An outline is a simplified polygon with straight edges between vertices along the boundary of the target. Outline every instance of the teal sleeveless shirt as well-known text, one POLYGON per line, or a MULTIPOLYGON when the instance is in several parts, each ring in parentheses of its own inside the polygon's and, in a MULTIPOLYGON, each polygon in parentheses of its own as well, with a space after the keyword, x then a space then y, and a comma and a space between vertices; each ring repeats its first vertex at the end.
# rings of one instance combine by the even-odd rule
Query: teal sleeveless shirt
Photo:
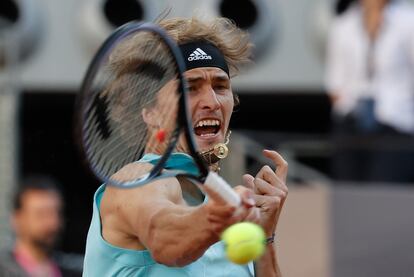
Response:
MULTIPOLYGON (((209 247, 204 254, 196 261, 183 267, 169 267, 155 262, 148 250, 141 251, 121 248, 110 244, 103 239, 101 231, 101 224, 99 207, 101 199, 105 190, 105 183, 95 193, 93 205, 93 215, 87 238, 83 272, 83 276, 92 277, 117 276, 154 277, 179 277, 183 276, 190 277, 204 276, 207 277, 222 276, 231 277, 249 277, 254 276, 253 262, 243 266, 231 263, 225 256, 224 247, 222 242, 218 242, 209 247)), ((166 169, 170 168, 186 170, 197 170, 191 157, 185 154, 178 153, 174 153, 167 162, 166 169)), ((155 164, 160 157, 152 154, 147 154, 138 162, 147 162, 155 164)))

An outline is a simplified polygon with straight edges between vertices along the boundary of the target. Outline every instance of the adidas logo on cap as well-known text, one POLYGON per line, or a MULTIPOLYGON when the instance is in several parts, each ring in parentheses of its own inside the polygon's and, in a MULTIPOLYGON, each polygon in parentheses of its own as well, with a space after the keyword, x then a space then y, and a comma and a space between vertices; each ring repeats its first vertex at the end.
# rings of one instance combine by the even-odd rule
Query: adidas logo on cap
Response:
POLYGON ((203 49, 198 48, 192 52, 188 58, 188 61, 203 60, 210 60, 213 58, 202 50, 203 49))

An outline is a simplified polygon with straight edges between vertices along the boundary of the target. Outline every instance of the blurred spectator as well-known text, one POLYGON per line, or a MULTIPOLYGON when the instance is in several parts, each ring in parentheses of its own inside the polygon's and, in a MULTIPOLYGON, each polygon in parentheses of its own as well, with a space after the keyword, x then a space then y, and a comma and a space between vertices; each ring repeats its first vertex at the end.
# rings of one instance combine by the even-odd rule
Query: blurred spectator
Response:
POLYGON ((42 177, 32 177, 25 180, 16 193, 13 199, 13 209, 11 217, 12 227, 15 233, 16 238, 14 248, 11 250, 2 252, 0 258, 0 276, 10 277, 19 276, 49 277, 72 276, 80 276, 80 273, 65 269, 58 265, 52 257, 53 250, 63 226, 63 220, 61 214, 63 207, 62 198, 55 182, 48 178, 42 177))
POLYGON ((414 182, 414 172, 411 167, 414 163, 413 135, 414 131, 414 8, 408 2, 395 0, 358 0, 351 4, 345 12, 336 18, 332 26, 328 46, 326 85, 333 104, 333 119, 337 150, 333 163, 333 175, 336 179, 343 180, 401 182, 414 182))

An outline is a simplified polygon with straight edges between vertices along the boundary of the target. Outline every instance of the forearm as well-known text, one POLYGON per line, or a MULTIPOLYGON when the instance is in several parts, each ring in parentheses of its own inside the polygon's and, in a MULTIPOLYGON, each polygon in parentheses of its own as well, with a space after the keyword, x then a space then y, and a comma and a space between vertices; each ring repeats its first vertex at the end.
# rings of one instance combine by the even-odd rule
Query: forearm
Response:
POLYGON ((280 270, 277 260, 277 257, 276 250, 273 244, 269 244, 266 249, 266 250, 265 254, 255 263, 256 276, 261 277, 280 277, 282 276, 280 270))
POLYGON ((147 246, 156 261, 171 266, 184 266, 196 260, 205 253, 208 247, 218 241, 218 236, 212 230, 206 216, 205 211, 203 206, 194 208, 177 206, 172 209, 170 208, 161 210, 154 215, 150 222, 148 230, 148 239, 147 246))

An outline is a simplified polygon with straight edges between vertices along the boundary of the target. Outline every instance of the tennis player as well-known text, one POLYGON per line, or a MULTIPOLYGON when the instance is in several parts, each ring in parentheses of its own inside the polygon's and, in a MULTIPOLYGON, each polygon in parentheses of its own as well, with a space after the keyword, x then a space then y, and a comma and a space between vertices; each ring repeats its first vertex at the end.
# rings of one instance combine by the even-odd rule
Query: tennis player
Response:
MULTIPOLYGON (((243 186, 236 186, 235 189, 242 199, 242 205, 237 209, 225 203, 218 194, 208 190, 206 200, 189 181, 182 177, 158 179, 145 186, 128 189, 121 189, 103 185, 96 192, 93 204, 93 216, 87 239, 84 267, 84 276, 273 276, 281 276, 277 261, 276 248, 272 243, 280 213, 288 191, 286 186, 287 164, 279 154, 270 150, 264 150, 263 154, 272 160, 277 169, 273 171, 270 166, 265 166, 254 176, 246 174, 243 178, 243 186), (269 238, 265 254, 254 264, 236 265, 226 259, 223 246, 219 239, 221 232, 232 224, 243 221, 250 221, 260 224, 269 238)), ((247 34, 225 19, 219 18, 206 22, 195 19, 174 18, 163 20, 159 23, 178 44, 186 62, 185 76, 189 84, 190 96, 190 109, 198 146, 205 154, 212 169, 218 171, 218 160, 210 153, 215 145, 225 142, 229 134, 229 124, 234 107, 238 104, 238 97, 232 92, 231 79, 242 65, 250 60, 251 46, 247 34)), ((118 177, 134 174, 141 175, 152 167, 159 157, 156 153, 147 152, 141 160, 127 166, 117 173, 118 177)), ((157 133, 155 121, 150 112, 142 115, 148 126, 149 140, 157 133)), ((168 162, 167 166, 187 169, 193 165, 173 156, 168 162)), ((177 149, 185 152, 185 145, 179 142, 177 149)), ((119 62, 118 74, 122 74, 122 62, 119 62)))

